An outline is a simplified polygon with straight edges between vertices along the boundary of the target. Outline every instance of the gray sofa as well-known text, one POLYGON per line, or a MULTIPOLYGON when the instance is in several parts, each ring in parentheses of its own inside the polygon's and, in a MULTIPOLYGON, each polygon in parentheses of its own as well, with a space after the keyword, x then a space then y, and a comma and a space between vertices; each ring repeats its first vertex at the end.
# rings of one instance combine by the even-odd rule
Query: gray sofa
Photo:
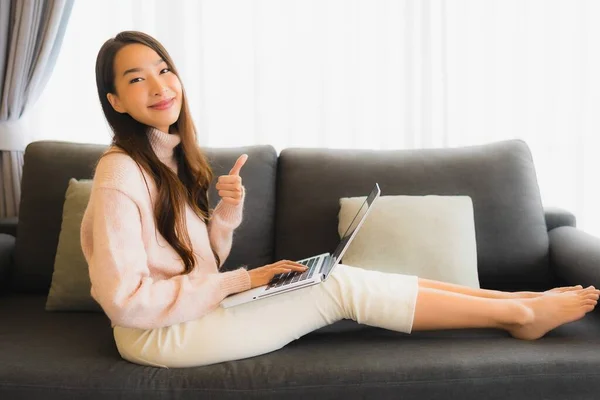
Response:
MULTIPOLYGON (((121 359, 116 349, 108 319, 98 312, 48 312, 43 309, 51 280, 65 192, 70 178, 91 178, 95 162, 106 146, 43 141, 30 144, 26 149, 19 220, 2 220, 0 239, 0 399, 276 399, 439 399, 598 399, 600 395, 600 314, 595 311, 579 321, 560 327, 536 342, 520 341, 499 330, 482 329, 418 332, 409 335, 342 321, 309 334, 277 351, 253 358, 190 369, 160 369, 132 364, 121 359)), ((509 140, 482 145, 448 149, 380 150, 285 149, 278 155, 271 145, 206 150, 216 175, 226 174, 242 152, 250 155, 241 175, 248 192, 244 220, 236 232, 226 270, 245 264, 255 267, 283 259, 298 259, 334 249, 338 240, 337 219, 340 197, 363 196, 378 181, 384 195, 458 194, 471 196, 474 206, 480 286, 506 290, 542 290, 561 284, 600 285, 600 240, 575 228, 575 216, 564 210, 543 208, 529 147, 521 140, 509 140)), ((213 185, 211 199, 218 199, 213 185)))

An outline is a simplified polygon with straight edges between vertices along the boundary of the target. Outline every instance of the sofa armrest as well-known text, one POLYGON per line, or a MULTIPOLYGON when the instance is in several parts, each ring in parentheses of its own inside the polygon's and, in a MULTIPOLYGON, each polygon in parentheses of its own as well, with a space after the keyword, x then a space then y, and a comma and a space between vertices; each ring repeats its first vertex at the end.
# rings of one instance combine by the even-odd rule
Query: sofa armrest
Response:
POLYGON ((16 231, 17 231, 18 217, 9 217, 5 218, 0 218, 0 234, 6 234, 11 235, 15 237, 17 236, 16 231))
POLYGON ((549 232, 550 247, 549 252, 550 266, 559 278, 569 285, 573 285, 580 284, 585 287, 591 285, 600 288, 600 238, 594 236, 576 228, 572 227, 559 227, 549 232))
POLYGON ((13 255, 15 246, 16 238, 10 235, 0 233, 0 291, 6 287, 8 283, 7 281, 9 276, 9 273, 12 267, 13 261, 13 255))
POLYGON ((545 219, 547 227, 548 232, 556 228, 563 226, 567 226, 576 227, 576 218, 574 214, 567 210, 557 207, 544 207, 545 219))

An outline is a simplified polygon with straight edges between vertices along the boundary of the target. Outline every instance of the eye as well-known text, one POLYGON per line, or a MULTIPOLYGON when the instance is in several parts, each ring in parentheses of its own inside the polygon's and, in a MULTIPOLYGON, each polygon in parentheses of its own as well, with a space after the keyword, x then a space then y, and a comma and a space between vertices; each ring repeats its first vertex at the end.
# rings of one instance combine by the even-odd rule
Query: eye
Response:
POLYGON ((171 72, 172 71, 168 68, 165 68, 160 71, 161 75, 163 73, 171 72))
POLYGON ((138 82, 142 80, 142 78, 138 77, 139 78, 135 78, 129 81, 129 83, 134 83, 138 82))

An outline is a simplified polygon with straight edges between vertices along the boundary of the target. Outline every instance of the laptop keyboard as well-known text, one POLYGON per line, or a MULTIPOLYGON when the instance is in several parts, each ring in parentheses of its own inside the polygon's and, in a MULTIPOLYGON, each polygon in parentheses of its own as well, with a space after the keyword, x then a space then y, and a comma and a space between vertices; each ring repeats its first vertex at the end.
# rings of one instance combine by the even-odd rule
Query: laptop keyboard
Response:
POLYGON ((279 287, 308 279, 312 277, 316 268, 318 258, 312 258, 302 261, 297 262, 307 266, 307 270, 303 272, 291 271, 287 273, 279 274, 275 275, 268 285, 266 290, 279 287))

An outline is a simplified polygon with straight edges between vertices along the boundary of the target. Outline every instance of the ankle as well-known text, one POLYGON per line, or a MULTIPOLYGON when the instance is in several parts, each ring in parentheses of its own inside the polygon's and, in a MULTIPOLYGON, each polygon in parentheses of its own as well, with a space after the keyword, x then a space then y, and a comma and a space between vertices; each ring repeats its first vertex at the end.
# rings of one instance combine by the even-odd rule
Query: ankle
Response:
POLYGON ((511 300, 511 309, 509 315, 509 324, 522 326, 531 323, 534 319, 534 313, 532 309, 526 305, 523 301, 515 300, 511 300))
POLYGON ((519 291, 517 292, 508 292, 510 295, 509 299, 510 298, 514 299, 535 298, 540 297, 541 293, 530 291, 519 291))

